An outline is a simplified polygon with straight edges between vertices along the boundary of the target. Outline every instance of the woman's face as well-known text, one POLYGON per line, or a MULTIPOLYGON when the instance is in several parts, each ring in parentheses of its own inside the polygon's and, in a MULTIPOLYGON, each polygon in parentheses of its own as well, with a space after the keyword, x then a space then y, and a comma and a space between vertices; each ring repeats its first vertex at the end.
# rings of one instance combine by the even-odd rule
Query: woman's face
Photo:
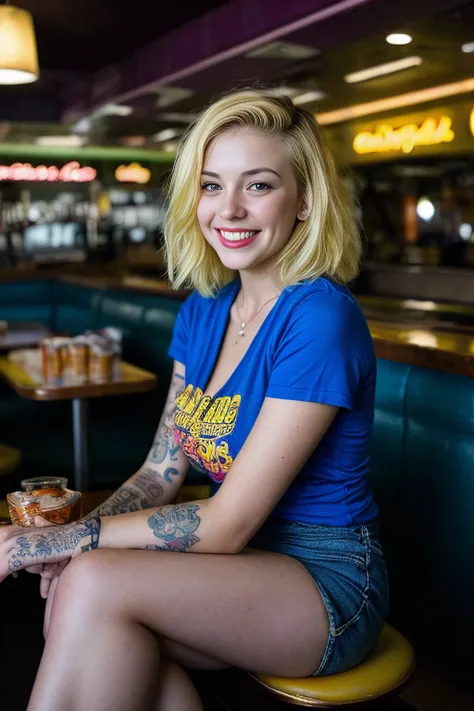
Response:
POLYGON ((302 207, 295 177, 281 139, 264 133, 237 128, 221 134, 210 144, 206 152, 201 179, 201 196, 197 213, 199 223, 205 238, 214 249, 225 266, 234 270, 251 270, 257 267, 271 266, 279 252, 284 248, 293 230, 297 214, 302 207))

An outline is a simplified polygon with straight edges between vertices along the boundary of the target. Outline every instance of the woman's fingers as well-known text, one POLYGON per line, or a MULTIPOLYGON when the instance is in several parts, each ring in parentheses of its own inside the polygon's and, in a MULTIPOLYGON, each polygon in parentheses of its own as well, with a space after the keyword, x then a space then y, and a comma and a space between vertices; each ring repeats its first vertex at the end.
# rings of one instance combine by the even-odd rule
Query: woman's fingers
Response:
POLYGON ((39 515, 34 517, 33 522, 34 520, 34 526, 38 528, 45 527, 51 527, 56 525, 43 517, 39 515))
POLYGON ((56 564, 48 564, 44 565, 43 572, 41 573, 40 594, 44 599, 48 598, 52 584, 57 585, 57 580, 62 572, 69 562, 69 559, 56 564))
POLYGON ((33 565, 26 568, 25 569, 28 573, 37 574, 42 574, 44 568, 44 564, 36 564, 38 565, 33 565))

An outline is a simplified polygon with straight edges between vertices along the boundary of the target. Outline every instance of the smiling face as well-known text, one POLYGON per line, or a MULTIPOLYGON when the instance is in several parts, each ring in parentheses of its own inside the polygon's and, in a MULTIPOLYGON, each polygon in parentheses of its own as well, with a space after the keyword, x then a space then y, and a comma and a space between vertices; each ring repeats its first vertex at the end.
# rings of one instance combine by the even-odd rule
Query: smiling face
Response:
POLYGON ((205 238, 217 253, 222 263, 230 269, 251 271, 258 269, 270 270, 290 237, 303 202, 299 194, 297 183, 282 140, 276 136, 245 129, 236 129, 224 132, 211 142, 206 152, 201 179, 201 196, 197 212, 198 221, 205 238))

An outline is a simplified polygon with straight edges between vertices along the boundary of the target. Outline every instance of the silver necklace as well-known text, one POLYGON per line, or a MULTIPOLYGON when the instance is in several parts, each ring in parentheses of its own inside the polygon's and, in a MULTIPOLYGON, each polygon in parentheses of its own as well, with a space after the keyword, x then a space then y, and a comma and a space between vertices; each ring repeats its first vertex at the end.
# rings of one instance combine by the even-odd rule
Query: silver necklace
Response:
POLYGON ((264 307, 273 300, 278 298, 279 294, 273 297, 272 297, 261 306, 246 322, 242 320, 239 309, 236 302, 236 308, 238 317, 241 322, 240 330, 238 331, 238 335, 242 337, 245 336, 245 329, 248 324, 251 323, 264 307))

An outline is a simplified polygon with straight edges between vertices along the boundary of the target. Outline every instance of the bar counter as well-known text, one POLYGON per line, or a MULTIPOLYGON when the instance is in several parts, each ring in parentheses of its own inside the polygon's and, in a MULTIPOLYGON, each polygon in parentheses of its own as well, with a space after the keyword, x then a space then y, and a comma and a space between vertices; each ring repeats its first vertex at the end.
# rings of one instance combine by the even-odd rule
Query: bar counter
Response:
MULTIPOLYGON (((357 296, 369 324, 378 358, 470 377, 474 377, 474 306, 438 303, 431 301, 386 299, 378 297, 357 296)), ((0 282, 16 282, 52 279, 93 290, 136 293, 181 301, 190 293, 185 290, 173 290, 165 280, 130 275, 120 276, 91 276, 67 274, 59 277, 57 272, 45 272, 39 273, 8 270, 8 274, 0 274, 0 282)))

